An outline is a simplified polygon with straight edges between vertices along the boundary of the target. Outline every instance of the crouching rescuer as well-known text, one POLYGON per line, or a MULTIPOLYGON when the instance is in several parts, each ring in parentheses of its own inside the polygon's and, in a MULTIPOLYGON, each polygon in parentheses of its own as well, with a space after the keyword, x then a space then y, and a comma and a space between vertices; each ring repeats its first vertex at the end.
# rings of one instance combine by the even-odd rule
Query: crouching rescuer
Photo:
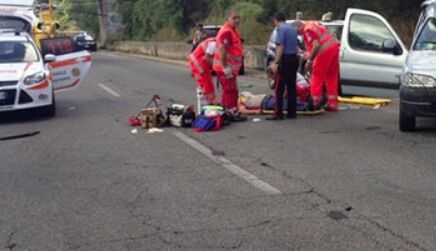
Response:
POLYGON ((229 113, 231 121, 243 121, 247 119, 239 115, 238 108, 238 104, 239 92, 237 82, 238 74, 243 62, 243 47, 238 28, 240 24, 240 16, 234 9, 230 14, 228 20, 220 30, 216 38, 217 48, 215 55, 213 68, 217 74, 220 83, 222 88, 222 98, 221 105, 227 109, 229 113))
POLYGON ((340 43, 326 27, 320 23, 315 21, 304 23, 300 21, 296 23, 297 29, 300 35, 303 35, 305 45, 306 45, 308 53, 304 56, 307 61, 305 69, 311 71, 311 93, 315 109, 321 108, 322 104, 324 84, 326 88, 327 100, 326 110, 331 111, 338 111, 338 96, 339 74, 340 67, 339 62, 339 55, 340 43))
POLYGON ((188 59, 192 74, 194 78, 197 83, 198 88, 202 90, 206 99, 209 104, 213 104, 216 103, 215 96, 215 91, 212 78, 212 70, 213 60, 216 48, 215 38, 208 38, 199 44, 195 50, 191 53, 188 59))

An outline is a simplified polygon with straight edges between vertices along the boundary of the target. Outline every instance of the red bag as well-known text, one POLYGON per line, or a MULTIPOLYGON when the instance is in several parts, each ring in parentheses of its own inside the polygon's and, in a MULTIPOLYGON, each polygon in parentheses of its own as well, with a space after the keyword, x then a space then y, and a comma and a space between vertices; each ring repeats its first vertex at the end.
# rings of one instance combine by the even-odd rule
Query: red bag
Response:
POLYGON ((142 125, 141 124, 141 123, 140 119, 136 116, 131 116, 133 117, 130 117, 128 121, 129 125, 133 127, 138 126, 142 125))

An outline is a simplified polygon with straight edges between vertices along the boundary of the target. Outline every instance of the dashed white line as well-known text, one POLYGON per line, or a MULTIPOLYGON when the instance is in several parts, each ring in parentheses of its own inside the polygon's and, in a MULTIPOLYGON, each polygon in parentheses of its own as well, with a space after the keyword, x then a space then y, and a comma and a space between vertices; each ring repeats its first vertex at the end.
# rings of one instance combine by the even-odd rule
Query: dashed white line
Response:
POLYGON ((100 89, 101 88, 110 94, 118 98, 122 96, 110 88, 103 84, 99 84, 100 89))
POLYGON ((197 141, 189 137, 181 132, 174 132, 174 135, 179 139, 193 148, 216 163, 220 165, 256 188, 267 194, 272 195, 278 195, 282 194, 282 192, 254 175, 244 170, 230 161, 225 158, 221 156, 215 156, 212 151, 197 141))

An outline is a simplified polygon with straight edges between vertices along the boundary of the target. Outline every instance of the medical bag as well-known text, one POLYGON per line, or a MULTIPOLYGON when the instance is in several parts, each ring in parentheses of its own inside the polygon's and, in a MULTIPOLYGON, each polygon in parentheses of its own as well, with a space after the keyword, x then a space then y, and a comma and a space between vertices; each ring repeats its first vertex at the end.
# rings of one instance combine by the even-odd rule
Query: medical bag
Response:
POLYGON ((193 127, 194 131, 199 132, 217 131, 221 129, 222 125, 222 117, 220 116, 209 116, 202 115, 198 116, 193 125, 193 127))
POLYGON ((186 106, 178 104, 173 104, 168 106, 167 107, 167 120, 168 125, 178 127, 191 127, 194 122, 196 117, 195 113, 194 108, 193 106, 186 106))
POLYGON ((141 127, 145 129, 147 129, 157 127, 161 127, 165 125, 166 121, 164 114, 160 108, 160 98, 158 95, 154 95, 152 99, 140 113, 139 118, 141 122, 141 127), (150 106, 153 102, 155 106, 156 107, 150 107, 150 106))

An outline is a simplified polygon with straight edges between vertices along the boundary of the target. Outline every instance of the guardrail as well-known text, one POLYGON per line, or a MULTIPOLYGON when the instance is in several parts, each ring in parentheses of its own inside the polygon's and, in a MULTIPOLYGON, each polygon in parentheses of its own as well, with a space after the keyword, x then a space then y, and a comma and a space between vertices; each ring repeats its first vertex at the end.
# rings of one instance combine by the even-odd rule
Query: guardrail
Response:
MULTIPOLYGON (((191 46, 185 43, 179 42, 149 42, 127 41, 117 41, 108 46, 108 49, 122 52, 127 53, 138 54, 155 57, 177 60, 186 60, 191 50, 191 46)), ((244 63, 246 68, 257 69, 263 69, 264 46, 246 46, 245 49, 247 53, 244 63)))

